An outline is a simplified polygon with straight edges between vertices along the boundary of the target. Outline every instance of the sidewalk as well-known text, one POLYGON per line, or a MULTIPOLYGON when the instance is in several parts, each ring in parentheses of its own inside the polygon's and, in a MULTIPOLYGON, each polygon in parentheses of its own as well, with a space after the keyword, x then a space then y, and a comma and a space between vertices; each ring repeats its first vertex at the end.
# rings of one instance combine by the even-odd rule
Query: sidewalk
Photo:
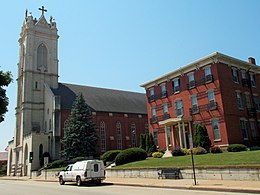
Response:
MULTIPOLYGON (((194 180, 190 179, 177 179, 179 180, 171 179, 161 179, 139 178, 108 178, 103 181, 103 183, 110 183, 116 185, 136 186, 145 187, 169 188, 176 189, 202 190, 212 191, 233 192, 240 192, 249 193, 260 194, 260 181, 245 181, 223 180, 197 180, 197 185, 194 185, 194 180)), ((43 178, 31 179, 28 177, 10 177, 0 177, 0 180, 31 180, 35 181, 58 182, 58 178, 47 178, 47 181, 43 178)))
POLYGON ((194 185, 194 180, 190 179, 180 179, 176 180, 172 179, 158 179, 138 178, 107 178, 104 182, 112 183, 118 185, 124 185, 137 186, 150 187, 169 188, 180 189, 203 190, 217 191, 230 192, 238 192, 251 193, 260 194, 260 181, 245 181, 223 180, 199 180, 197 181, 197 185, 194 185))

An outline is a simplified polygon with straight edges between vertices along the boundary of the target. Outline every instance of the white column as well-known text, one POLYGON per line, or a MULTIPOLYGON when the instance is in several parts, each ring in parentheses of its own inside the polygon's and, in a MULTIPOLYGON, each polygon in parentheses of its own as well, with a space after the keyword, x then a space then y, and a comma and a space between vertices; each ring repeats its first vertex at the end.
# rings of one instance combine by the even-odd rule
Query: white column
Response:
POLYGON ((181 129, 180 122, 178 122, 178 125, 179 137, 180 148, 183 148, 182 141, 181 129))
POLYGON ((165 131, 166 145, 166 149, 168 152, 169 148, 168 138, 167 131, 167 126, 165 124, 165 131))
POLYGON ((174 128, 172 124, 171 129, 172 135, 172 139, 173 147, 171 148, 175 148, 176 143, 175 145, 174 132, 174 128))
POLYGON ((186 149, 187 147, 187 143, 186 139, 185 126, 183 121, 182 123, 182 129, 183 133, 184 145, 186 149))
POLYGON ((190 147, 193 146, 193 138, 191 128, 191 124, 189 121, 189 141, 190 147))

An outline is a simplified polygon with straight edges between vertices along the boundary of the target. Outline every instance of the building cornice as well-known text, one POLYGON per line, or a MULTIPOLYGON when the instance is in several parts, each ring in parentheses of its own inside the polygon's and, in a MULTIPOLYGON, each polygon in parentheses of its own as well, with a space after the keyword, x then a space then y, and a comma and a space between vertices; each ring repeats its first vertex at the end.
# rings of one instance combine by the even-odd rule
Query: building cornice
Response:
POLYGON ((207 56, 193 62, 177 69, 166 74, 153 80, 147 82, 139 86, 146 88, 144 89, 146 89, 156 85, 158 85, 164 82, 169 81, 177 77, 183 76, 184 75, 195 70, 197 70, 207 65, 212 64, 219 63, 219 62, 229 65, 227 66, 238 67, 236 68, 252 71, 258 74, 260 74, 260 67, 251 63, 234 58, 223 54, 218 52, 215 52, 207 56))

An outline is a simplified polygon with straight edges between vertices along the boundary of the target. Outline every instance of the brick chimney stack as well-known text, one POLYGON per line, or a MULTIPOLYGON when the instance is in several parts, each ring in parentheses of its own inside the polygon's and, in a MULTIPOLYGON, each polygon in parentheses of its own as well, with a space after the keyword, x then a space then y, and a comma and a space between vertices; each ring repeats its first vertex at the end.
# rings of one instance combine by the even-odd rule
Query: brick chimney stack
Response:
POLYGON ((255 58, 251 57, 249 57, 248 60, 249 63, 256 65, 255 58))

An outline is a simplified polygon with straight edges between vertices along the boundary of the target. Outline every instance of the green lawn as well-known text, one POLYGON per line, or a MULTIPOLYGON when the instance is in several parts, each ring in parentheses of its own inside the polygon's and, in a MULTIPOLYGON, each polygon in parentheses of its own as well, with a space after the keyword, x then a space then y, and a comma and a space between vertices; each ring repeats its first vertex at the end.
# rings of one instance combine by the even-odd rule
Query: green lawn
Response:
MULTIPOLYGON (((210 154, 198 155, 194 155, 195 167, 211 166, 259 166, 260 168, 260 150, 256 151, 234 152, 228 152, 216 154, 208 153, 210 154)), ((191 161, 191 157, 192 156, 189 155, 185 156, 180 156, 165 158, 148 158, 145 160, 126 164, 119 166, 113 167, 116 168, 151 168, 174 167, 191 167, 192 165, 191 161)))

